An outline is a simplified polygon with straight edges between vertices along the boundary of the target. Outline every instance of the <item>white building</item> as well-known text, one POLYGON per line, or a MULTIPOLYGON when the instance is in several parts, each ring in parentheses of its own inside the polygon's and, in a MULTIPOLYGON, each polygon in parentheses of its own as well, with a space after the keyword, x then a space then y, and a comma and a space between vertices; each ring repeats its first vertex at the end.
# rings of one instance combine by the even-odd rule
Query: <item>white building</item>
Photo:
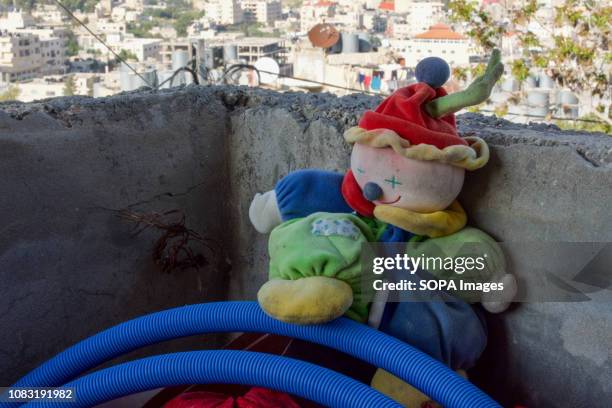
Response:
POLYGON ((280 1, 276 0, 242 0, 241 5, 245 21, 256 22, 267 25, 271 25, 277 20, 281 19, 282 13, 282 6, 280 1))
POLYGON ((352 31, 360 29, 363 25, 363 15, 361 11, 357 10, 347 10, 345 11, 336 12, 333 17, 325 19, 327 20, 325 21, 337 27, 341 27, 347 30, 351 30, 352 31))
POLYGON ((390 16, 387 28, 387 34, 394 39, 408 39, 412 37, 415 33, 413 29, 413 25, 407 21, 405 17, 396 16, 392 18, 390 16))
POLYGON ((37 19, 41 21, 46 25, 60 25, 68 22, 70 17, 61 8, 54 4, 37 4, 35 8, 32 12, 32 16, 37 19))
POLYGON ((407 13, 411 12, 414 1, 412 0, 394 0, 394 8, 396 13, 401 13, 399 14, 407 13))
POLYGON ((125 21, 113 21, 109 19, 104 18, 102 19, 98 19, 94 22, 90 23, 90 27, 92 27, 95 33, 100 34, 108 35, 109 34, 125 34, 127 30, 127 25, 125 21))
POLYGON ((303 32, 308 32, 314 25, 325 22, 326 20, 334 17, 335 13, 336 4, 330 1, 323 0, 319 1, 311 0, 305 0, 300 10, 300 30, 303 32))
POLYGON ((456 32, 452 31, 450 27, 441 23, 433 25, 428 31, 415 35, 411 40, 403 41, 405 48, 401 52, 405 58, 407 66, 414 67, 421 60, 427 57, 434 56, 442 58, 452 66, 462 66, 469 65, 469 42, 467 38, 456 32))
POLYGON ((211 0, 203 6, 206 16, 217 24, 222 25, 229 25, 241 23, 243 20, 243 12, 237 0, 211 0))
POLYGON ((33 26, 35 25, 35 21, 31 15, 21 11, 9 11, 6 17, 0 18, 0 31, 5 30, 11 31, 14 30, 33 26))
POLYGON ((387 27, 387 17, 381 14, 374 10, 367 10, 363 12, 362 19, 362 24, 365 29, 380 33, 385 31, 387 27))
MULTIPOLYGON (((115 35, 113 36, 107 36, 107 42, 113 51, 118 53, 124 50, 136 56, 139 62, 143 62, 151 60, 161 61, 161 56, 160 52, 161 50, 162 40, 155 38, 144 38, 128 37, 120 35, 115 35)), ((100 51, 104 51, 101 48, 100 51)))
POLYGON ((72 79, 74 86, 72 93, 74 95, 81 95, 98 96, 95 91, 101 80, 100 74, 86 73, 77 73, 79 74, 62 75, 46 76, 42 78, 37 78, 31 81, 19 84, 19 100, 25 102, 55 97, 66 96, 66 82, 72 79))
POLYGON ((427 30, 436 23, 443 21, 444 17, 444 3, 437 1, 432 2, 428 1, 429 2, 412 2, 409 7, 408 23, 412 28, 412 33, 419 33, 427 30))

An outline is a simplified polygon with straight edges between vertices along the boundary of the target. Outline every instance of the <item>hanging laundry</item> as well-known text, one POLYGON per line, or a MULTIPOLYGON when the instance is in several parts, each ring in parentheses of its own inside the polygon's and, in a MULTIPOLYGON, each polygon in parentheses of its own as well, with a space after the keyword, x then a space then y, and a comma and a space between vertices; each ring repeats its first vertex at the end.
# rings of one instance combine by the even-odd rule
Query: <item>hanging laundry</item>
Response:
POLYGON ((374 90, 380 90, 381 86, 381 76, 379 75, 377 75, 373 77, 371 83, 371 89, 374 90))
POLYGON ((396 80, 398 79, 397 70, 392 70, 391 73, 391 78, 392 80, 396 80))
POLYGON ((366 75, 364 79, 364 84, 367 90, 369 88, 372 80, 372 76, 366 75))
POLYGON ((365 77, 366 77, 364 73, 360 72, 359 71, 357 78, 359 84, 363 83, 365 79, 365 77))

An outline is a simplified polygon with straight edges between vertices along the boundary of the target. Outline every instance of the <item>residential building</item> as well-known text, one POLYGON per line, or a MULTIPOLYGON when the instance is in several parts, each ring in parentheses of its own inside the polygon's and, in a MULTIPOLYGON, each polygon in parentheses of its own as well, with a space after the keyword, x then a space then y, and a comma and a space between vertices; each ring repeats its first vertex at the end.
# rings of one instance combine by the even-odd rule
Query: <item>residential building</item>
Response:
POLYGON ((255 22, 267 25, 272 25, 277 20, 281 19, 282 13, 282 6, 280 1, 276 0, 242 0, 241 5, 245 21, 251 22, 255 22))
POLYGON ((401 14, 408 13, 412 12, 414 1, 412 0, 394 0, 394 11, 397 13, 401 14))
POLYGON ((60 25, 64 24, 68 22, 70 18, 65 11, 58 6, 54 4, 37 4, 32 12, 32 16, 37 19, 41 21, 43 25, 60 25))
POLYGON ((408 22, 412 29, 412 33, 417 33, 424 32, 437 23, 443 21, 444 17, 444 3, 437 1, 427 1, 425 2, 411 2, 409 8, 408 22))
POLYGON ((58 27, 53 28, 30 28, 15 30, 15 32, 22 33, 28 33, 39 37, 41 57, 43 61, 40 73, 43 75, 49 75, 64 74, 66 71, 66 64, 67 60, 66 51, 66 46, 70 33, 69 29, 58 27))
POLYGON ((0 18, 0 31, 5 30, 11 31, 14 30, 34 26, 35 22, 34 18, 30 14, 20 11, 9 11, 6 17, 0 18))
POLYGON ((238 0, 210 0, 208 3, 204 4, 204 9, 206 16, 217 24, 222 25, 231 25, 241 23, 243 20, 243 13, 238 0))
POLYGON ((300 10, 300 29, 303 33, 308 31, 317 24, 325 22, 329 18, 334 17, 336 5, 334 2, 323 0, 319 1, 311 0, 305 0, 300 10))
POLYGON ((233 42, 237 47, 237 53, 238 59, 242 59, 249 63, 253 63, 262 57, 269 57, 274 59, 281 64, 285 62, 286 58, 286 51, 284 45, 284 40, 280 38, 256 37, 246 37, 233 42))
POLYGON ((162 65, 168 69, 172 68, 173 54, 178 51, 186 51, 188 56, 191 58, 201 59, 204 55, 205 41, 203 38, 193 38, 191 39, 180 39, 165 41, 161 42, 160 56, 162 65))
POLYGON ((112 34, 125 34, 127 31, 127 25, 125 21, 113 21, 109 19, 105 18, 95 20, 92 24, 91 22, 90 25, 94 30, 98 34, 105 34, 103 35, 112 34))
POLYGON ((381 33, 385 31, 387 27, 387 17, 374 10, 367 10, 363 12, 362 19, 362 24, 365 29, 370 30, 377 33, 381 33))
POLYGON ((337 11, 334 16, 326 19, 326 23, 327 22, 339 28, 352 31, 357 30, 361 28, 363 24, 363 13, 359 10, 352 10, 348 9, 348 10, 337 11))
POLYGON ((40 42, 38 36, 28 33, 21 33, 2 31, 0 33, 0 82, 4 83, 21 81, 31 79, 40 75, 43 62, 41 54, 40 42))
MULTIPOLYGON (((107 43, 114 51, 118 53, 124 50, 132 54, 141 62, 152 60, 161 61, 161 50, 162 40, 155 38, 142 38, 130 37, 119 34, 114 34, 112 35, 107 35, 107 43)), ((102 52, 106 51, 103 48, 97 47, 102 52)))

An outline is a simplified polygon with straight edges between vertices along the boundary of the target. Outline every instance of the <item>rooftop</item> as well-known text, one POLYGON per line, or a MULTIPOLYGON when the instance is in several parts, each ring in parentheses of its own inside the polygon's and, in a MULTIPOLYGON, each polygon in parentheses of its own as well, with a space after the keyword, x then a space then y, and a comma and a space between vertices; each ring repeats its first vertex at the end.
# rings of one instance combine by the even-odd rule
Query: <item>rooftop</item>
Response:
POLYGON ((394 11, 395 9, 395 7, 394 2, 390 1, 384 1, 380 3, 378 7, 382 10, 394 11))
POLYGON ((233 43, 237 45, 248 46, 248 45, 263 46, 271 44, 274 44, 285 41, 281 38, 269 37, 244 37, 237 40, 233 43))
POLYGON ((448 25, 442 23, 438 23, 430 27, 428 31, 418 34, 413 38, 422 39, 439 39, 462 40, 467 38, 459 33, 453 31, 448 25))

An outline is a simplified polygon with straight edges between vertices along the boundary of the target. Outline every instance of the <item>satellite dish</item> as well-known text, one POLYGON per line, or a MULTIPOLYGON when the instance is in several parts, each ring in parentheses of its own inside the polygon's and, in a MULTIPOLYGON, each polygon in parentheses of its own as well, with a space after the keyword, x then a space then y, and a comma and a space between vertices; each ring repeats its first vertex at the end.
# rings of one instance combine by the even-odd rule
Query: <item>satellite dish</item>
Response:
POLYGON ((280 72, 279 64, 273 59, 268 57, 262 57, 255 62, 254 67, 259 71, 260 75, 260 82, 265 84, 269 84, 274 83, 277 79, 280 72))
POLYGON ((340 38, 340 33, 331 24, 323 23, 314 26, 308 33, 308 37, 312 44, 317 47, 326 48, 330 48, 338 42, 340 38))

